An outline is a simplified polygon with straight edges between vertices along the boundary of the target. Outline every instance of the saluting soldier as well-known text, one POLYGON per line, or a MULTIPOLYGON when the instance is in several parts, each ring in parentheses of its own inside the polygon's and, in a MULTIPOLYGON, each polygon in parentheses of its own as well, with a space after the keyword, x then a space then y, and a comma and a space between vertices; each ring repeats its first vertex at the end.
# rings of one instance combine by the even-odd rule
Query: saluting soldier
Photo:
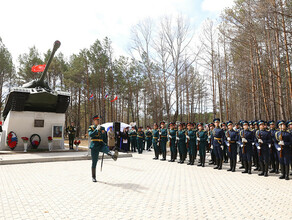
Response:
POLYGON ((175 141, 176 143, 176 136, 175 123, 170 123, 170 128, 168 132, 169 144, 170 145, 171 159, 170 158, 169 162, 174 162, 176 158, 177 152, 177 147, 175 141))
POLYGON ((90 126, 88 132, 89 136, 91 139, 90 147, 91 151, 92 165, 92 181, 97 183, 96 178, 96 167, 98 160, 99 153, 102 152, 112 157, 112 159, 116 161, 118 157, 118 152, 116 149, 115 153, 111 152, 108 147, 106 143, 107 139, 105 128, 100 125, 99 123, 99 119, 98 115, 97 115, 93 117, 93 125, 90 126))
POLYGON ((267 177, 268 175, 268 170, 270 158, 270 153, 269 153, 271 145, 271 136, 270 132, 265 129, 265 122, 262 120, 261 119, 258 123, 259 127, 259 130, 257 130, 256 135, 257 141, 256 145, 258 150, 258 155, 260 163, 261 171, 263 172, 259 173, 259 176, 263 176, 267 177))
POLYGON ((157 160, 159 159, 159 145, 158 147, 159 139, 159 131, 158 126, 155 122, 152 132, 152 137, 153 137, 152 142, 154 149, 154 151, 155 157, 152 159, 157 160))
POLYGON ((223 157, 223 145, 224 137, 225 135, 223 130, 219 127, 220 121, 220 119, 219 118, 215 118, 213 121, 215 125, 215 127, 213 130, 213 146, 216 158, 216 164, 217 166, 213 168, 216 169, 220 170, 222 169, 223 157))
POLYGON ((196 152, 196 133, 193 128, 193 124, 189 122, 188 124, 187 122, 187 126, 186 137, 187 145, 189 153, 189 163, 186 165, 194 165, 195 156, 196 152))
POLYGON ((178 163, 183 164, 186 158, 186 156, 185 158, 187 150, 186 147, 186 140, 185 131, 183 129, 183 125, 182 123, 180 124, 179 125, 176 137, 177 143, 179 153, 180 161, 179 159, 178 163))
POLYGON ((152 136, 151 127, 149 126, 147 126, 146 137, 147 146, 146 149, 147 151, 151 151, 151 148, 150 150, 152 143, 152 136))
POLYGON ((278 124, 280 131, 277 131, 275 135, 276 139, 276 145, 279 161, 280 163, 282 176, 278 177, 281 179, 284 179, 289 180, 289 166, 291 162, 291 156, 292 152, 291 148, 292 144, 292 135, 289 131, 288 133, 287 127, 289 125, 289 121, 287 124, 288 125, 286 127, 285 121, 279 121, 278 124))
POLYGON ((132 129, 129 134, 130 138, 131 146, 131 150, 132 152, 136 152, 137 144, 137 136, 136 127, 134 126, 132 126, 132 129))
POLYGON ((161 128, 159 132, 160 138, 160 149, 162 153, 162 159, 160 160, 165 161, 166 159, 166 149, 167 139, 168 141, 167 136, 167 128, 165 126, 165 122, 161 122, 160 124, 161 128))
POLYGON ((69 139, 69 149, 73 149, 73 146, 76 133, 76 127, 74 126, 74 122, 71 122, 71 125, 66 128, 66 132, 68 133, 69 139))
POLYGON ((226 139, 225 143, 227 147, 228 155, 230 159, 230 169, 226 170, 229 171, 235 172, 236 167, 237 149, 237 143, 239 139, 239 133, 233 129, 233 125, 232 121, 228 121, 227 124, 228 129, 226 132, 225 137, 226 135, 226 139))
POLYGON ((252 159, 253 151, 254 133, 249 128, 249 123, 246 121, 242 121, 242 124, 243 128, 240 132, 240 134, 239 143, 242 150, 242 158, 244 165, 245 171, 241 172, 251 174, 252 159))
POLYGON ((145 135, 143 130, 141 129, 144 127, 140 126, 139 126, 137 134, 137 142, 138 154, 142 154, 143 150, 143 148, 145 140, 145 135))
POLYGON ((203 127, 203 123, 199 123, 198 126, 198 130, 196 136, 197 145, 199 149, 200 162, 201 163, 197 165, 200 166, 205 167, 205 161, 206 153, 207 141, 208 137, 207 133, 204 129, 203 127))

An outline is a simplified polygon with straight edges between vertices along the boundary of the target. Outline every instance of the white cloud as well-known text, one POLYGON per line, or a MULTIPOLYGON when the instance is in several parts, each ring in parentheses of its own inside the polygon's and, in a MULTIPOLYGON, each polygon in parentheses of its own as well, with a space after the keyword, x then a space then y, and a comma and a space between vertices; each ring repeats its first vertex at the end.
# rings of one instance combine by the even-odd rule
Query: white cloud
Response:
POLYGON ((233 6, 234 0, 203 0, 202 4, 201 5, 202 10, 204 11, 217 12, 221 12, 224 8, 233 6))

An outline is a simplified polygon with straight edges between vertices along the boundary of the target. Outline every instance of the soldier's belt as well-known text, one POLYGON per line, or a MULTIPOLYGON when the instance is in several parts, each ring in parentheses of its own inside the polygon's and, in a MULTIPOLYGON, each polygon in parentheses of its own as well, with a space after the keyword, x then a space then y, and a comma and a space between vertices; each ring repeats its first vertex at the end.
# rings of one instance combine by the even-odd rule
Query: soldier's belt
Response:
POLYGON ((102 142, 104 141, 101 139, 91 139, 91 141, 102 142))
POLYGON ((163 137, 168 137, 166 136, 160 136, 163 137))
POLYGON ((221 145, 221 138, 218 138, 214 137, 215 141, 216 139, 221 145))
POLYGON ((136 136, 139 138, 143 138, 143 136, 136 136))
POLYGON ((236 143, 236 141, 230 141, 230 143, 236 143))
POLYGON ((145 136, 148 137, 152 137, 150 136, 145 136))
POLYGON ((153 137, 153 139, 158 139, 158 137, 153 137))
POLYGON ((134 137, 138 135, 130 135, 134 137))

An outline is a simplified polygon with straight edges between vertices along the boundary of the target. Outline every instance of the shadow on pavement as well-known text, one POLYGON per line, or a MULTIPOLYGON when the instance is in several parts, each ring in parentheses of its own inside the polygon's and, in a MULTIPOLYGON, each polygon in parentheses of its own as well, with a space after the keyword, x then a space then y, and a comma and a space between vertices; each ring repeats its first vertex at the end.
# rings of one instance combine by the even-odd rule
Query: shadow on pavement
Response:
POLYGON ((104 185, 109 185, 115 187, 121 188, 123 189, 130 190, 141 193, 142 191, 140 190, 146 190, 147 188, 142 186, 138 184, 130 183, 116 183, 118 184, 113 183, 109 183, 101 181, 96 181, 99 183, 106 184, 104 185))

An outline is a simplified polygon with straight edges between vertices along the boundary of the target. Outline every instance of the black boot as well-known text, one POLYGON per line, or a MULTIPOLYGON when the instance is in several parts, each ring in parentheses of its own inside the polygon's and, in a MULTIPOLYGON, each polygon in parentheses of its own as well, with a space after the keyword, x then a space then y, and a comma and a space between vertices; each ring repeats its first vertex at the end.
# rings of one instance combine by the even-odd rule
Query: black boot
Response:
POLYGON ((216 158, 216 166, 212 169, 218 169, 219 167, 219 160, 220 159, 216 158))
POLYGON ((174 157, 173 152, 171 152, 171 159, 167 161, 169 162, 173 162, 173 155, 174 157))
POLYGON ((279 177, 279 179, 285 179, 285 174, 286 174, 285 170, 285 166, 282 164, 280 164, 280 167, 282 176, 279 177))
POLYGON ((196 166, 202 166, 202 158, 200 154, 200 163, 196 166))
POLYGON ((203 159, 202 166, 203 167, 205 167, 205 156, 203 156, 202 161, 203 159))
POLYGON ((276 167, 275 163, 277 162, 273 161, 271 163, 272 167, 272 171, 271 169, 270 173, 275 173, 276 171, 276 167))
POLYGON ((191 153, 190 155, 189 153, 189 163, 188 161, 187 165, 191 165, 192 157, 191 153))
POLYGON ((285 168, 286 175, 285 180, 289 180, 289 165, 286 165, 285 168))
POLYGON ((159 155, 156 149, 155 151, 155 157, 152 159, 157 160, 158 160, 159 155))
POLYGON ((165 161, 166 159, 166 151, 165 151, 163 152, 162 153, 162 157, 161 161, 165 161))
POLYGON ((241 163, 243 165, 238 168, 240 169, 244 169, 245 167, 244 168, 244 163, 242 162, 244 162, 242 158, 241 163))
POLYGON ((275 166, 275 173, 278 174, 279 174, 279 161, 274 162, 276 163, 275 166))
POLYGON ((265 163, 264 168, 264 176, 267 177, 268 177, 268 169, 269 167, 267 163, 265 163))
POLYGON ((233 159, 233 163, 232 172, 235 172, 236 166, 236 158, 234 161, 233 159))
POLYGON ((92 180, 93 182, 97 182, 96 177, 96 168, 92 168, 92 180))
POLYGON ((245 170, 241 173, 248 173, 248 168, 247 161, 244 161, 244 166, 245 170))
POLYGON ((253 174, 251 172, 252 162, 250 160, 248 163, 248 174, 253 174))
POLYGON ((183 154, 179 153, 179 159, 178 163, 181 163, 182 161, 182 155, 183 154))
POLYGON ((221 159, 219 159, 219 165, 218 170, 222 170, 223 158, 221 159))
POLYGON ((260 168, 262 172, 257 175, 262 176, 264 175, 264 166, 263 162, 260 161, 259 164, 260 164, 260 168))
POLYGON ((233 161, 234 160, 230 159, 230 169, 226 170, 228 171, 232 171, 233 167, 233 161))

